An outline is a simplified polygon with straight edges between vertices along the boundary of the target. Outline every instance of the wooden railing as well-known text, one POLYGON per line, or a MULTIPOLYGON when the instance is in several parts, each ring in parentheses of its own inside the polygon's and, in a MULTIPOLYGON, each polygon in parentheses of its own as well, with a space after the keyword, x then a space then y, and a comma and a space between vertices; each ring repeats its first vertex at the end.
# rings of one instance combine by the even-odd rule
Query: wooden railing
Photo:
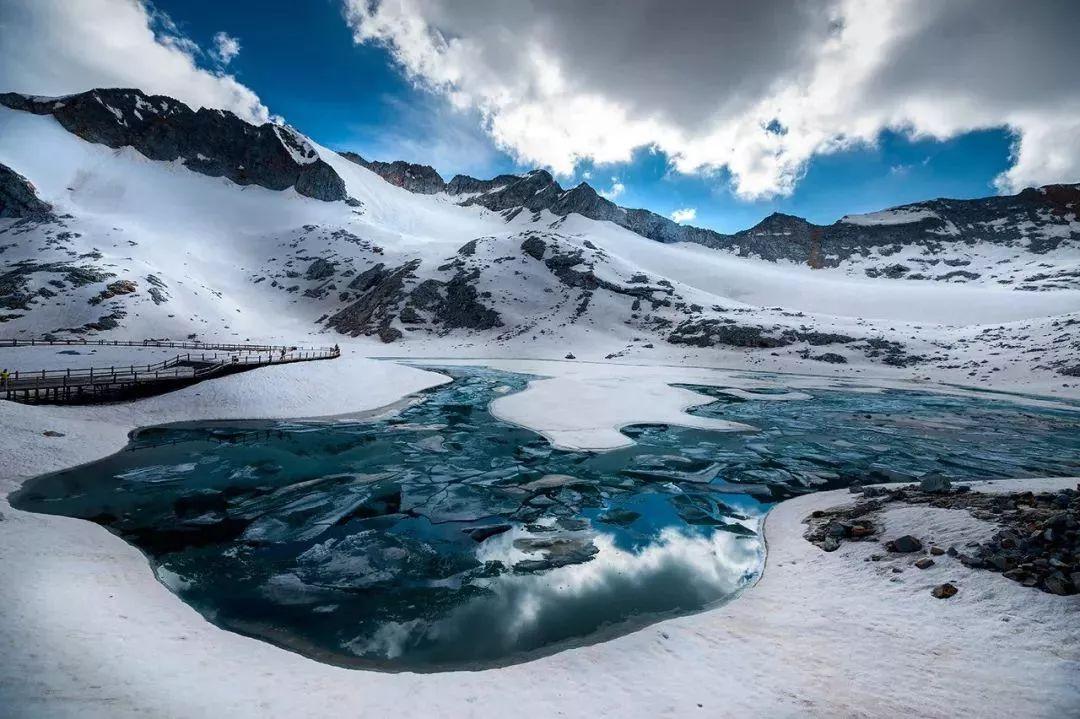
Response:
MULTIPOLYGON (((173 348, 209 351, 246 352, 262 352, 299 349, 295 346, 279 345, 264 345, 244 343, 229 344, 217 343, 207 343, 191 340, 148 339, 144 340, 91 340, 79 338, 71 339, 52 339, 32 338, 28 339, 10 338, 0 338, 0 347, 49 346, 116 346, 173 348)), ((333 346, 305 348, 314 351, 332 350, 333 346)))
POLYGON ((337 346, 311 349, 281 346, 261 351, 255 350, 253 345, 220 345, 200 344, 201 348, 211 350, 211 353, 186 353, 155 363, 135 365, 52 370, 14 371, 0 387, 0 396, 8 400, 29 403, 68 403, 91 402, 157 393, 213 377, 263 366, 337 358, 341 354, 337 346), (216 349, 229 346, 239 348, 230 352, 216 349))

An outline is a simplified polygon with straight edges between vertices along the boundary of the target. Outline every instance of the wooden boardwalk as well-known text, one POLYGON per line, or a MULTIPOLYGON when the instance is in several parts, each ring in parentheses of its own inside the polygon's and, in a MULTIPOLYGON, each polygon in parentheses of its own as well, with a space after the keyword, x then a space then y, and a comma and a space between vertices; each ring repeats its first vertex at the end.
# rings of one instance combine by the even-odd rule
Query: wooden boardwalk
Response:
POLYGON ((0 347, 59 345, 154 347, 180 348, 193 350, 156 363, 90 367, 77 369, 14 371, 0 390, 0 398, 16 402, 36 404, 81 404, 114 401, 162 393, 211 378, 248 370, 263 366, 330 359, 340 357, 339 347, 305 348, 289 346, 200 343, 163 340, 139 341, 20 340, 0 340, 0 347))

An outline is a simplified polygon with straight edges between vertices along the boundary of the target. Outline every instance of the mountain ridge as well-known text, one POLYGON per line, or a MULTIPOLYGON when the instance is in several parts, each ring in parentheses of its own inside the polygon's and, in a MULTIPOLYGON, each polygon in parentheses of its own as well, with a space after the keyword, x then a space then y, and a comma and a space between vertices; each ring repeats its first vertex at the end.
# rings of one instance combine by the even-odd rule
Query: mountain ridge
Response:
POLYGON ((574 212, 592 220, 609 221, 658 242, 689 242, 747 257, 753 256, 770 261, 793 261, 816 268, 838 266, 853 255, 869 256, 876 250, 898 251, 903 245, 914 242, 933 249, 944 242, 968 243, 981 241, 1012 245, 1028 237, 1015 226, 1025 222, 1048 221, 1055 214, 1063 220, 1059 225, 1077 225, 1066 232, 1056 231, 1035 239, 1027 245, 1038 255, 1067 243, 1080 243, 1080 184, 1058 184, 1026 189, 1014 195, 964 199, 939 198, 890 207, 875 212, 846 215, 832 224, 817 224, 795 215, 775 211, 752 227, 730 234, 679 223, 646 209, 625 208, 603 197, 585 181, 566 191, 547 170, 537 169, 523 175, 502 175, 487 181, 459 174, 448 184, 431 167, 403 162, 364 164, 392 184, 405 186, 395 179, 404 172, 438 178, 424 187, 424 193, 465 196, 458 204, 479 205, 512 218, 521 212, 538 213, 546 210, 561 218, 574 212), (1012 228, 992 224, 1017 215, 1012 228), (972 217, 984 212, 988 217, 972 217))
MULTIPOLYGON (((744 257, 755 257, 773 262, 792 262, 818 269, 857 262, 865 275, 967 281, 987 274, 966 269, 942 273, 919 272, 917 265, 934 262, 947 246, 1017 246, 1037 255, 1080 243, 1080 184, 1062 184, 1026 189, 1015 195, 965 199, 938 198, 840 218, 833 224, 819 225, 797 216, 774 212, 750 228, 730 234, 676 222, 649 209, 620 207, 584 182, 566 190, 547 170, 537 169, 523 175, 502 175, 486 180, 458 174, 447 183, 433 167, 402 161, 380 162, 346 151, 340 156, 371 171, 389 183, 418 194, 445 194, 465 206, 475 205, 503 214, 508 221, 526 212, 538 219, 544 211, 561 218, 575 213, 589 219, 610 222, 649 239, 665 243, 692 243, 744 257), (889 261, 906 247, 917 247, 919 256, 909 263, 889 261)), ((307 138, 289 126, 270 123, 254 126, 226 110, 193 109, 172 98, 124 88, 92 90, 55 99, 12 93, 0 94, 0 105, 27 112, 53 116, 64 128, 85 140, 115 148, 130 146, 152 160, 179 161, 192 171, 227 178, 240 185, 255 184, 275 190, 295 189, 299 194, 325 201, 356 202, 347 196, 341 176, 321 158, 307 138)), ((1067 284, 1080 285, 1080 274, 1071 270, 1061 279, 1067 284)), ((989 257, 975 257, 975 264, 992 262, 989 257)))

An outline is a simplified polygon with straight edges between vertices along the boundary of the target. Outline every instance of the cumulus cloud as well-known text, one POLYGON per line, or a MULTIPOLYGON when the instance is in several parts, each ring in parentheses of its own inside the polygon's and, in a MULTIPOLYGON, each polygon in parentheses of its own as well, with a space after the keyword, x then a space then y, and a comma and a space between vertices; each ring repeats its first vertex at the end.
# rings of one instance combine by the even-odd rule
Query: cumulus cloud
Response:
POLYGON ((683 208, 674 210, 670 215, 672 220, 678 223, 683 223, 692 221, 696 219, 696 208, 683 208))
POLYGON ((384 45, 411 80, 445 95, 456 106, 477 109, 491 138, 522 163, 544 165, 565 176, 583 159, 601 164, 630 161, 634 149, 647 146, 666 152, 679 172, 691 173, 727 170, 736 194, 748 200, 792 193, 812 157, 874 143, 884 129, 904 132, 913 137, 943 139, 978 128, 1005 127, 1015 134, 1012 166, 996 180, 1000 190, 1080 178, 1080 84, 1074 79, 1080 56, 1073 29, 1080 25, 1080 3, 1062 0, 1023 4, 1009 0, 856 0, 717 2, 710 0, 598 0, 594 2, 499 0, 342 0, 356 42, 384 45))
POLYGON ((599 190, 598 194, 610 200, 614 200, 623 194, 625 190, 625 186, 616 176, 611 178, 612 183, 609 189, 603 190, 599 190))
POLYGON ((0 21, 0 90, 43 95, 63 95, 100 87, 137 87, 147 92, 172 96, 194 107, 224 108, 252 122, 266 122, 270 114, 257 95, 230 75, 212 72, 200 67, 197 61, 202 52, 198 45, 183 35, 169 17, 138 0, 4 0, 0 21))
POLYGON ((214 47, 211 51, 212 56, 222 65, 227 65, 240 53, 241 47, 238 38, 229 35, 223 31, 219 31, 213 36, 214 47))

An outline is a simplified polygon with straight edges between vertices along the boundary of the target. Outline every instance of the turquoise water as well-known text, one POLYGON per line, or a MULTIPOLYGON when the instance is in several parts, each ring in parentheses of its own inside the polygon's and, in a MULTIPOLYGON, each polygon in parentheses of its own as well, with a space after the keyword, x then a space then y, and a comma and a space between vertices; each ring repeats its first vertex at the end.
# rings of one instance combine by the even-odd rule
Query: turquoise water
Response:
POLYGON ((390 418, 363 422, 213 422, 137 430, 125 450, 92 464, 31 480, 11 498, 14 507, 96 521, 146 552, 164 584, 213 622, 332 663, 381 669, 434 671, 506 664, 617 635, 664 618, 701 610, 727 600, 754 581, 764 561, 759 521, 772 503, 797 494, 862 481, 902 480, 935 470, 960 479, 1080 474, 1080 412, 1027 407, 984 399, 892 391, 870 394, 816 389, 807 400, 736 399, 715 388, 693 387, 717 399, 693 413, 754 425, 758 431, 726 433, 653 425, 626 428, 636 445, 607 453, 560 451, 534 433, 496 420, 485 408, 495 396, 523 389, 529 377, 489 369, 446 369, 455 382, 423 393, 423 400, 390 418))

